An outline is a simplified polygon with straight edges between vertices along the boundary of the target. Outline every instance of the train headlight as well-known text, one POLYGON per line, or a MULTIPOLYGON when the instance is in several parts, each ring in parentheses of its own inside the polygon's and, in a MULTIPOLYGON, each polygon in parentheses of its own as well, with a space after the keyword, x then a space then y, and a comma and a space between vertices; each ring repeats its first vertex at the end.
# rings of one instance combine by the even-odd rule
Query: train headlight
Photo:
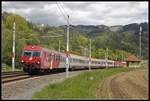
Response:
POLYGON ((30 57, 29 60, 32 60, 32 57, 30 57))
POLYGON ((21 62, 23 63, 25 61, 22 60, 21 62))
POLYGON ((37 64, 40 64, 40 61, 38 61, 37 64))

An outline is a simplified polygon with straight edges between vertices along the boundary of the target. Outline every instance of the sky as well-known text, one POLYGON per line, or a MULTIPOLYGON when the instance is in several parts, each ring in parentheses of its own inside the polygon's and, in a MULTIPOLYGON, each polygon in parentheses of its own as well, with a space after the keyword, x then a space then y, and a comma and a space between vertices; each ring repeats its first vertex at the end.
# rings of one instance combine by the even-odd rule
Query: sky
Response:
POLYGON ((53 26, 67 25, 67 15, 69 15, 69 23, 72 25, 105 25, 109 26, 120 25, 124 25, 132 23, 135 23, 148 22, 148 2, 134 2, 85 2, 38 2, 34 2, 26 1, 19 2, 3 1, 2 4, 2 12, 6 11, 7 12, 14 13, 23 16, 27 20, 34 23, 47 24, 53 26))

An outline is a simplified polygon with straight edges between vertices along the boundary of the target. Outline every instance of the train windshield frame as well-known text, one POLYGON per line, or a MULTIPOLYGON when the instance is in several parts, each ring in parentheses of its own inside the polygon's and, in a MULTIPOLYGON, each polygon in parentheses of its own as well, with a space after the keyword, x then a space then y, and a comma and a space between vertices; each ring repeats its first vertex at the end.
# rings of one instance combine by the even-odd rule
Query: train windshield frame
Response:
POLYGON ((40 51, 23 51, 22 56, 33 57, 40 57, 41 53, 40 51))

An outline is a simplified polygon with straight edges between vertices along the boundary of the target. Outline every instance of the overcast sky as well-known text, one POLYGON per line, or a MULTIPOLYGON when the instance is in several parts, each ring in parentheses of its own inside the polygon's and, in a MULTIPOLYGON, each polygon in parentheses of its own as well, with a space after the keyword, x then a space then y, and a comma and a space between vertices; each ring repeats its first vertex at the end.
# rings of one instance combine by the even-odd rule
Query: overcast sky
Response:
POLYGON ((65 15, 69 14, 70 18, 70 23, 74 25, 80 25, 78 24, 87 25, 102 25, 102 24, 110 26, 117 25, 123 25, 131 23, 149 22, 148 21, 148 2, 57 2, 58 4, 57 6, 56 2, 28 2, 30 1, 24 2, 12 2, 8 1, 6 2, 2 2, 2 12, 6 11, 9 12, 18 14, 24 17, 28 20, 35 23, 48 24, 52 26, 54 25, 55 26, 62 25, 66 24, 66 21, 64 17, 61 13, 59 8, 61 7, 62 11, 63 9, 65 15))

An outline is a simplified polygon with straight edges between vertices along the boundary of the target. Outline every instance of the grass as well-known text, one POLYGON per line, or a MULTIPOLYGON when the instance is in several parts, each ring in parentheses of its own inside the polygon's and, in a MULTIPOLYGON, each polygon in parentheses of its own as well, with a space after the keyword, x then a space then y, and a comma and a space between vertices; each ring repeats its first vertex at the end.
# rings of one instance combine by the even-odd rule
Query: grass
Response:
POLYGON ((61 83, 51 84, 47 86, 39 92, 35 93, 35 95, 31 98, 34 99, 92 99, 96 98, 95 93, 96 95, 96 90, 101 81, 105 78, 114 74, 121 72, 126 72, 132 70, 134 70, 134 68, 113 68, 109 69, 104 69, 92 71, 88 71, 80 74, 77 76, 70 78, 69 78, 62 82, 61 83))
MULTIPOLYGON (((6 64, 2 64, 2 72, 7 72, 12 71, 12 67, 10 67, 10 66, 6 64)), ((22 69, 19 69, 15 68, 15 71, 20 71, 22 69)))

